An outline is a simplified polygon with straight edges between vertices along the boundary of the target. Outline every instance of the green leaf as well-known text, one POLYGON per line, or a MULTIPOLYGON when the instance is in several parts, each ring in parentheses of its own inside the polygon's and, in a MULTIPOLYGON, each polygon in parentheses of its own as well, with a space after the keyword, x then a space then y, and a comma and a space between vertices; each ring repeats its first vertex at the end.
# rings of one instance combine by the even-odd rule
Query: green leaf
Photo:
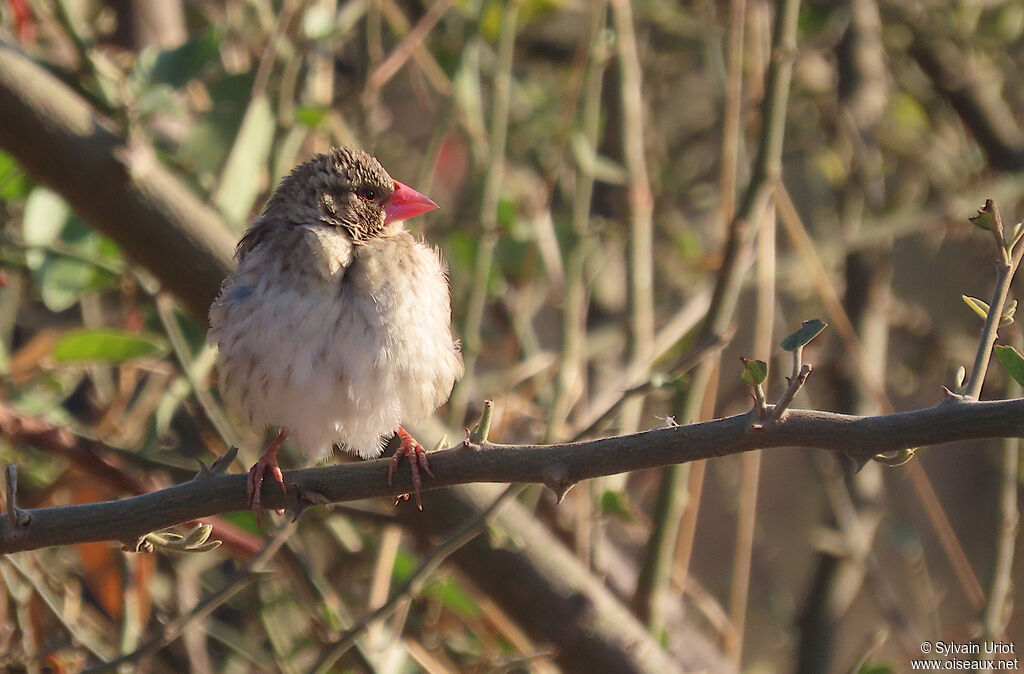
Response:
POLYGON ((23 235, 26 243, 31 246, 47 246, 57 240, 70 215, 70 209, 64 200, 54 192, 44 187, 36 187, 29 194, 26 200, 23 219, 23 235))
POLYGON ((604 514, 613 516, 625 522, 632 522, 634 519, 631 511, 628 505, 626 496, 622 491, 606 490, 601 494, 600 505, 601 510, 604 514))
POLYGON ((41 299, 47 308, 54 313, 65 311, 76 304, 83 292, 92 287, 97 275, 95 267, 83 261, 53 256, 45 259, 37 269, 33 271, 33 277, 39 289, 41 299))
POLYGON ((908 448, 891 452, 879 453, 872 458, 875 462, 892 467, 897 467, 902 466, 910 462, 915 456, 919 448, 908 448))
POLYGON ((782 349, 791 352, 806 345, 828 327, 828 323, 817 319, 813 319, 802 322, 802 327, 784 339, 780 345, 782 349))
POLYGON ((310 129, 316 129, 320 127, 326 119, 328 113, 327 109, 320 106, 310 105, 299 106, 295 111, 295 117, 296 121, 310 129))
POLYGON ((260 189, 259 181, 253 178, 267 165, 276 128, 276 121, 269 99, 265 96, 254 96, 250 102, 221 175, 213 200, 218 208, 230 222, 241 225, 249 216, 260 189))
POLYGON ((174 49, 157 53, 152 59, 147 78, 152 81, 165 83, 176 89, 182 87, 190 80, 198 77, 207 64, 217 56, 221 42, 221 36, 217 30, 209 30, 204 34, 174 49))
POLYGON ((242 74, 225 76, 208 84, 207 90, 212 101, 212 108, 191 126, 179 150, 180 160, 195 171, 199 182, 203 182, 221 170, 238 133, 252 94, 253 76, 247 72, 242 74))
POLYGON ((1019 385, 1024 386, 1024 357, 1013 346, 996 345, 994 348, 996 356, 1007 372, 1019 385))
POLYGON ((898 140, 904 143, 913 143, 922 137, 930 128, 930 117, 928 113, 918 100, 913 95, 893 92, 887 111, 895 131, 899 136, 898 140))
POLYGON ((30 188, 30 182, 20 167, 12 156, 4 152, 0 152, 0 201, 16 201, 26 196, 30 188))
POLYGON ((991 211, 984 209, 980 209, 976 215, 970 217, 969 221, 977 227, 986 231, 993 231, 995 228, 995 220, 991 211))
POLYGON ((966 379, 966 368, 962 365, 958 367, 958 368, 955 374, 955 389, 959 392, 964 383, 966 379))
POLYGON ((167 116, 183 117, 185 113, 176 90, 168 85, 161 83, 148 87, 137 96, 135 103, 135 109, 140 119, 148 119, 159 112, 167 116))
POLYGON ((256 535, 264 535, 257 523, 254 512, 250 510, 244 510, 233 512, 223 513, 218 515, 218 519, 221 519, 239 528, 248 533, 256 535))
POLYGON ((423 591, 424 595, 439 601, 448 609, 465 618, 475 618, 480 616, 480 610, 478 604, 468 593, 451 578, 446 579, 429 584, 423 591))
POLYGON ((63 336, 54 346, 53 355, 56 361, 61 363, 84 362, 96 362, 119 363, 129 359, 147 356, 159 357, 167 352, 167 345, 159 336, 143 336, 116 330, 103 329, 74 331, 63 336))
POLYGON ((570 137, 571 145, 577 164, 583 172, 591 175, 597 180, 611 184, 624 185, 628 182, 628 173, 624 167, 607 156, 598 154, 592 147, 584 134, 580 132, 574 134, 570 137))
MULTIPOLYGON (((453 230, 447 236, 445 250, 447 259, 453 267, 458 266, 465 270, 473 270, 475 262, 478 238, 460 230, 453 230)), ((456 278, 454 273, 451 278, 456 278)))
POLYGON ((752 386, 759 385, 766 380, 768 372, 768 365, 764 361, 742 358, 744 365, 744 371, 741 378, 744 382, 752 386))
POLYGON ((1005 308, 1000 319, 999 325, 1002 326, 1010 325, 1014 322, 1014 318, 1017 307, 1017 302, 1015 299, 1009 306, 1005 308))
POLYGON ((988 314, 990 308, 988 304, 979 299, 964 295, 962 295, 962 300, 984 320, 987 320, 988 314))
POLYGON ((1014 227, 1010 239, 1006 245, 1007 250, 1012 250, 1024 235, 1024 222, 1018 222, 1014 227))
POLYGON ((396 552, 392 570, 392 580, 395 582, 404 582, 414 573, 417 567, 417 562, 415 557, 406 550, 401 549, 396 552))
POLYGON ((499 199, 497 207, 497 221, 501 227, 507 230, 512 231, 518 219, 518 207, 515 201, 507 199, 499 199))

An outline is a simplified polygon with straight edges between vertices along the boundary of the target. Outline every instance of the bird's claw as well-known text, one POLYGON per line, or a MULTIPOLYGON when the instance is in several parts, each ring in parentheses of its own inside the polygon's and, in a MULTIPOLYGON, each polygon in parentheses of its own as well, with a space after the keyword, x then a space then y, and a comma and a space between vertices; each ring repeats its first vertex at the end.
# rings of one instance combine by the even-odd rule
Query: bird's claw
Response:
POLYGON ((426 451, 421 444, 417 441, 403 428, 399 427, 396 432, 400 440, 400 445, 390 460, 388 472, 388 485, 391 486, 394 473, 401 461, 402 457, 409 457, 412 476, 413 493, 418 509, 423 510, 420 493, 422 482, 420 468, 431 477, 435 477, 429 466, 426 451))
MULTIPOLYGON (((287 488, 284 482, 282 472, 276 460, 276 455, 267 452, 250 469, 247 476, 247 495, 248 503, 254 512, 256 517, 258 526, 262 528, 261 515, 262 511, 261 488, 268 471, 280 485, 283 491, 287 494, 287 488)), ((274 512, 280 515, 284 513, 284 509, 278 509, 274 512)))

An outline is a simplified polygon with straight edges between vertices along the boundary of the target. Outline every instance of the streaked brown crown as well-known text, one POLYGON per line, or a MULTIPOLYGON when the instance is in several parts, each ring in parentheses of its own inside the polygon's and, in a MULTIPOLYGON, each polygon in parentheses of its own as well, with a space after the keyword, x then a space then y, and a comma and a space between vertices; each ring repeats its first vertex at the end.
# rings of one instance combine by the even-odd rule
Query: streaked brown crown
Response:
POLYGON ((297 224, 321 223, 342 228, 356 241, 372 238, 383 230, 385 222, 384 203, 395 189, 395 182, 375 158, 358 148, 338 147, 314 156, 294 169, 279 184, 265 207, 262 219, 297 224))

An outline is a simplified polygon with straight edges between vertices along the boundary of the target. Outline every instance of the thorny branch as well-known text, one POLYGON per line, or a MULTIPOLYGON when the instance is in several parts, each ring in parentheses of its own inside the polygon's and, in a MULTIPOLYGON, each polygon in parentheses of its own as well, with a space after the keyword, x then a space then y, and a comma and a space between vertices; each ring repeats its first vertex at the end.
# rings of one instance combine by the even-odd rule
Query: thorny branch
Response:
MULTIPOLYGON (((487 442, 468 448, 462 445, 432 453, 430 461, 437 478, 424 484, 424 491, 473 482, 529 482, 547 485, 561 497, 581 479, 671 465, 763 448, 798 446, 870 456, 919 446, 983 438, 1024 437, 1024 399, 981 402, 948 397, 935 407, 881 416, 865 417, 810 410, 791 409, 778 421, 755 428, 760 420, 752 412, 704 422, 582 442, 553 445, 505 445, 487 442)), ((203 478, 127 499, 91 504, 24 510, 29 524, 20 526, 0 517, 0 553, 90 541, 131 539, 183 522, 219 513, 247 510, 244 474, 206 474, 203 478)), ((286 498, 274 484, 265 488, 265 507, 302 510, 310 503, 296 501, 296 494, 313 495, 318 503, 335 503, 384 496, 397 496, 412 489, 409 473, 400 472, 391 488, 386 483, 387 460, 285 471, 286 482, 294 487, 286 498)))

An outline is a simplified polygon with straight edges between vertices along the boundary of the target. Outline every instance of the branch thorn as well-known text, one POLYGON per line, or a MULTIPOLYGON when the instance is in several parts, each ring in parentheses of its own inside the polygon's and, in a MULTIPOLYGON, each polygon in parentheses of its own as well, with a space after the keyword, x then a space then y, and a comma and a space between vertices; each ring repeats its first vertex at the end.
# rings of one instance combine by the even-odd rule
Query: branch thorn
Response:
POLYGON ((493 400, 485 400, 483 410, 480 419, 468 434, 467 444, 480 445, 487 442, 493 415, 493 411, 494 405, 493 400))
POLYGON ((27 512, 19 508, 16 503, 17 485, 17 465, 12 463, 7 466, 5 471, 6 485, 7 516, 14 527, 23 526, 27 526, 31 518, 27 512))

